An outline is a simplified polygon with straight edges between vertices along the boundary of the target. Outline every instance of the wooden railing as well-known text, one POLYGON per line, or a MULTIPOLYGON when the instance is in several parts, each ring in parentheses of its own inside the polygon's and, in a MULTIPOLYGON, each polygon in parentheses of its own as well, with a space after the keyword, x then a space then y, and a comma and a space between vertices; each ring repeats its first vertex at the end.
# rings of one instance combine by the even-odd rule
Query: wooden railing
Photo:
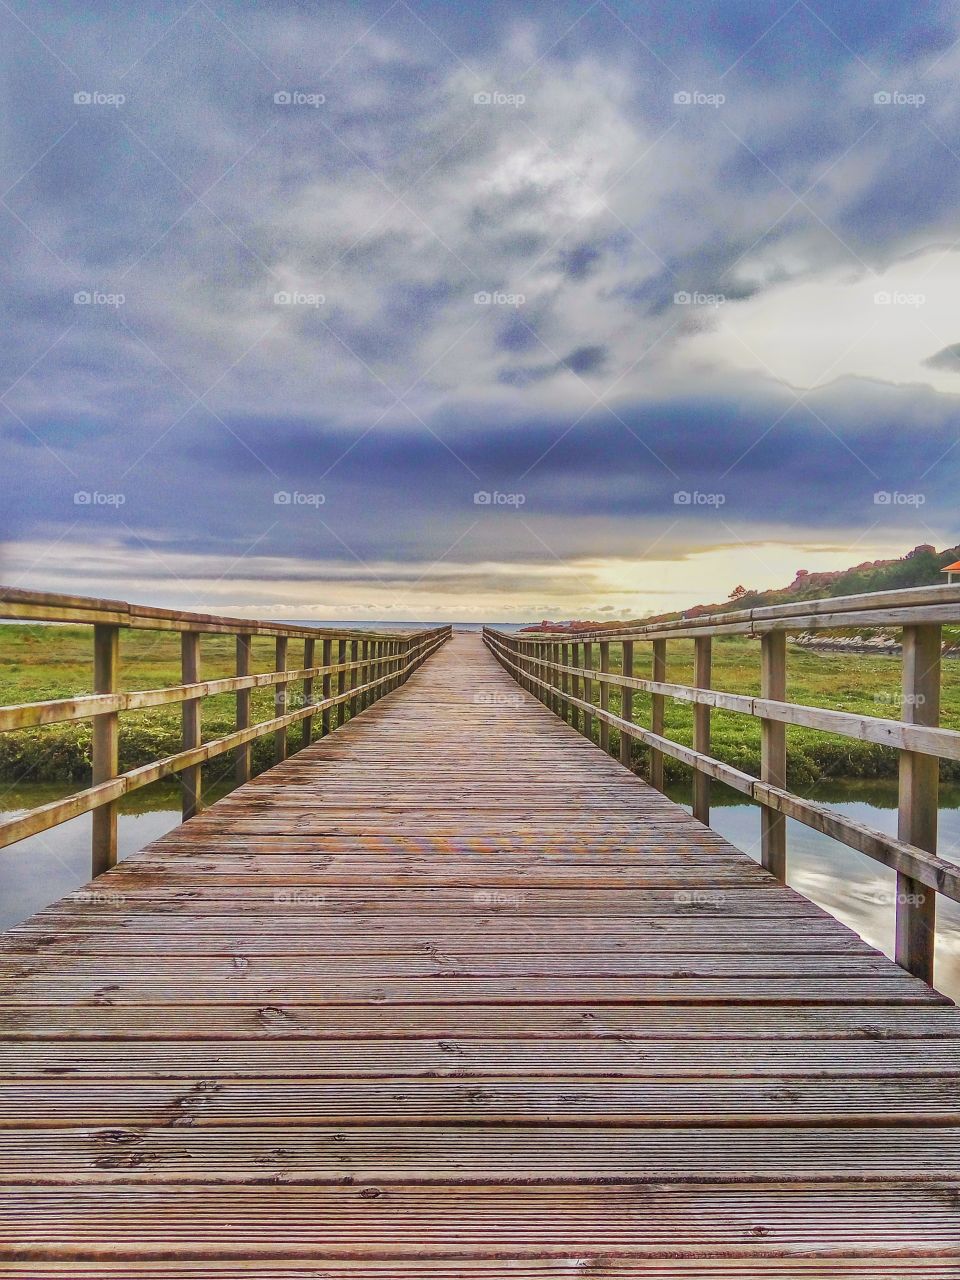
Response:
POLYGON ((0 619, 92 626, 93 694, 0 706, 0 731, 9 732, 70 721, 92 721, 92 784, 74 794, 0 822, 0 848, 91 811, 92 815, 92 865, 94 877, 117 863, 117 801, 127 793, 174 774, 180 774, 184 820, 199 811, 202 765, 227 752, 236 752, 235 778, 238 785, 251 779, 253 741, 273 733, 276 761, 285 759, 290 749, 289 727, 303 724, 298 748, 330 732, 398 686, 450 637, 450 626, 404 633, 316 628, 143 607, 119 602, 0 588, 0 619), (178 632, 181 640, 181 684, 131 692, 119 692, 120 634, 127 629, 178 632), (145 765, 119 772, 119 714, 171 704, 182 706, 182 749, 145 765), (236 676, 221 679, 201 680, 201 636, 220 634, 236 636, 236 676), (204 743, 201 730, 202 700, 227 693, 236 696, 236 730, 204 743), (251 675, 253 637, 275 638, 275 670, 251 675), (260 722, 251 722, 251 691, 274 687, 276 716, 260 722), (290 683, 303 682, 299 705, 288 711, 290 683), (291 665, 290 641, 302 642, 302 662, 291 665))
POLYGON ((632 740, 650 747, 649 779, 660 791, 664 787, 664 756, 693 768, 693 815, 709 823, 711 780, 718 780, 761 805, 761 863, 782 882, 786 873, 786 817, 794 818, 897 871, 895 958, 901 966, 930 982, 933 974, 937 892, 960 902, 960 865, 937 856, 939 759, 960 760, 960 732, 939 727, 942 625, 960 620, 960 585, 947 585, 834 598, 606 630, 518 635, 484 628, 484 643, 520 684, 591 739, 598 718, 600 746, 609 750, 611 726, 620 731, 620 761, 630 767, 632 740), (786 637, 789 632, 841 627, 902 629, 901 715, 897 720, 791 703, 786 697, 786 637), (899 753, 899 819, 896 839, 787 790, 787 725, 802 726, 896 749, 899 753), (710 755, 711 709, 720 709, 759 718, 761 727, 761 767, 759 779, 710 755), (760 651, 760 697, 752 697, 711 688, 713 636, 758 636, 760 651), (691 685, 666 682, 667 642, 687 638, 694 643, 694 677, 691 685), (664 736, 664 710, 667 697, 693 706, 693 746, 687 747, 664 736), (633 691, 650 694, 652 714, 649 729, 634 723, 633 691), (652 648, 651 679, 634 676, 634 647, 641 642, 652 648), (622 645, 622 671, 610 672, 610 644, 622 645), (607 710, 610 687, 620 689, 621 715, 607 710))

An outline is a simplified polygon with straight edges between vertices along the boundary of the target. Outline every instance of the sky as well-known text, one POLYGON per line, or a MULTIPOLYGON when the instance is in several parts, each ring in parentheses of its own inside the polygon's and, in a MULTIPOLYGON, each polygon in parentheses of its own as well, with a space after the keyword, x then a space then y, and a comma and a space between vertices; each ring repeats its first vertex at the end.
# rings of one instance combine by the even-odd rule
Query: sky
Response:
POLYGON ((844 0, 553 1, 470 4, 424 0, 152 3, 0 0, 2 289, 0 578, 10 585, 250 616, 327 620, 497 620, 637 617, 788 582, 798 568, 817 571, 902 554, 918 543, 956 544, 960 447, 960 12, 954 3, 844 0))

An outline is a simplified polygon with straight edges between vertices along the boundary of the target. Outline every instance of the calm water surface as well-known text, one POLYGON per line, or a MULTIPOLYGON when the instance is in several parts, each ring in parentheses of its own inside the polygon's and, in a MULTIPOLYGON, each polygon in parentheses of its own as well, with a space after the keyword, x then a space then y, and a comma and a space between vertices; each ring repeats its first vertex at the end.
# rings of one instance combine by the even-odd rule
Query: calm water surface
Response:
MULTIPOLYGON (((872 945, 892 954, 895 888, 895 874, 876 862, 794 821, 788 820, 788 883, 854 929, 872 945)), ((0 928, 6 928, 86 883, 89 878, 90 816, 85 816, 0 851, 0 928)), ((162 782, 125 799, 119 822, 120 858, 126 857, 179 823, 179 797, 175 786, 162 782)), ((829 790, 819 790, 814 798, 851 818, 889 834, 896 834, 897 785, 893 781, 832 783, 829 790)), ((712 826, 751 857, 759 860, 760 811, 718 787, 712 814, 712 826)), ((936 985, 949 996, 960 1001, 960 905, 939 898, 936 985)), ((960 864, 960 787, 942 788, 940 818, 940 855, 960 864)), ((58 784, 11 787, 0 784, 0 810, 8 813, 41 804, 70 791, 58 784)), ((686 805, 689 789, 671 789, 672 798, 686 805)))

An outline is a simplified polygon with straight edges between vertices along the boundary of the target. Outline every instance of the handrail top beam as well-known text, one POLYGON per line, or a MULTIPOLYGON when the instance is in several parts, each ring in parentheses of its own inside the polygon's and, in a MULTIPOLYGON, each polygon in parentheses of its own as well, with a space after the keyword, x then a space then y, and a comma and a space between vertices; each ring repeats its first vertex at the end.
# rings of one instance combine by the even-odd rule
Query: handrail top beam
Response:
POLYGON ((34 621, 84 624, 97 623, 144 629, 188 631, 305 638, 346 637, 352 639, 399 639, 414 640, 443 630, 446 624, 414 631, 376 631, 348 628, 317 627, 137 605, 125 601, 28 590, 0 585, 0 619, 25 622, 34 621))
POLYGON ((806 630, 821 627, 868 625, 903 625, 960 621, 960 583, 929 586, 814 599, 654 623, 635 622, 611 629, 525 633, 509 632, 493 627, 484 628, 490 632, 529 643, 552 643, 562 636, 568 643, 626 639, 686 638, 697 632, 709 631, 715 634, 758 634, 787 623, 784 629, 806 630), (871 612, 883 614, 871 624, 869 618, 871 612))

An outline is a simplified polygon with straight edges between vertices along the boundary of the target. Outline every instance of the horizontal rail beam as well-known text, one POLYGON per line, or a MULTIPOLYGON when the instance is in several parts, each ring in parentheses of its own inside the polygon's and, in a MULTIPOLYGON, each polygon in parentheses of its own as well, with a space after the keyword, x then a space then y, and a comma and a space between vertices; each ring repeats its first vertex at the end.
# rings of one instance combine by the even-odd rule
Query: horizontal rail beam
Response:
POLYGON ((960 585, 955 583, 809 600, 654 623, 639 622, 608 629, 531 633, 515 637, 522 643, 540 645, 554 643, 559 636, 584 641, 631 639, 690 638, 707 635, 759 635, 770 630, 809 630, 840 627, 900 626, 960 621, 960 585))
POLYGON ((543 661, 540 665, 556 672, 584 676, 591 680, 673 698, 677 700, 832 733, 857 740, 960 761, 960 731, 910 724, 890 718, 874 717, 710 689, 626 676, 543 661))
MULTIPOLYGON (((724 784, 756 801, 823 833, 910 877, 956 901, 960 901, 960 867, 917 847, 875 831, 819 804, 768 784, 735 767, 634 724, 590 702, 568 695, 568 702, 615 727, 621 732, 724 784)), ((502 662, 513 672, 544 688, 553 688, 547 682, 521 669, 508 655, 508 650, 493 639, 499 633, 487 632, 487 639, 502 662)), ((614 682, 623 682, 618 675, 614 682)))
MULTIPOLYGON (((51 724, 87 719, 103 713, 138 710, 232 692, 272 686, 359 667, 365 664, 348 662, 342 665, 318 666, 273 671, 259 674, 183 684, 148 690, 109 694, 81 695, 75 698, 0 706, 0 733, 51 724)), ((370 660, 369 665, 384 665, 392 659, 385 656, 370 660)))
POLYGON ((432 634, 435 628, 411 632, 391 632, 354 629, 316 627, 238 618, 229 616, 162 609, 132 604, 124 601, 89 598, 57 593, 46 593, 0 586, 0 618, 10 620, 38 621, 68 623, 99 623, 144 629, 291 637, 305 639, 346 634, 367 639, 411 639, 432 634))

